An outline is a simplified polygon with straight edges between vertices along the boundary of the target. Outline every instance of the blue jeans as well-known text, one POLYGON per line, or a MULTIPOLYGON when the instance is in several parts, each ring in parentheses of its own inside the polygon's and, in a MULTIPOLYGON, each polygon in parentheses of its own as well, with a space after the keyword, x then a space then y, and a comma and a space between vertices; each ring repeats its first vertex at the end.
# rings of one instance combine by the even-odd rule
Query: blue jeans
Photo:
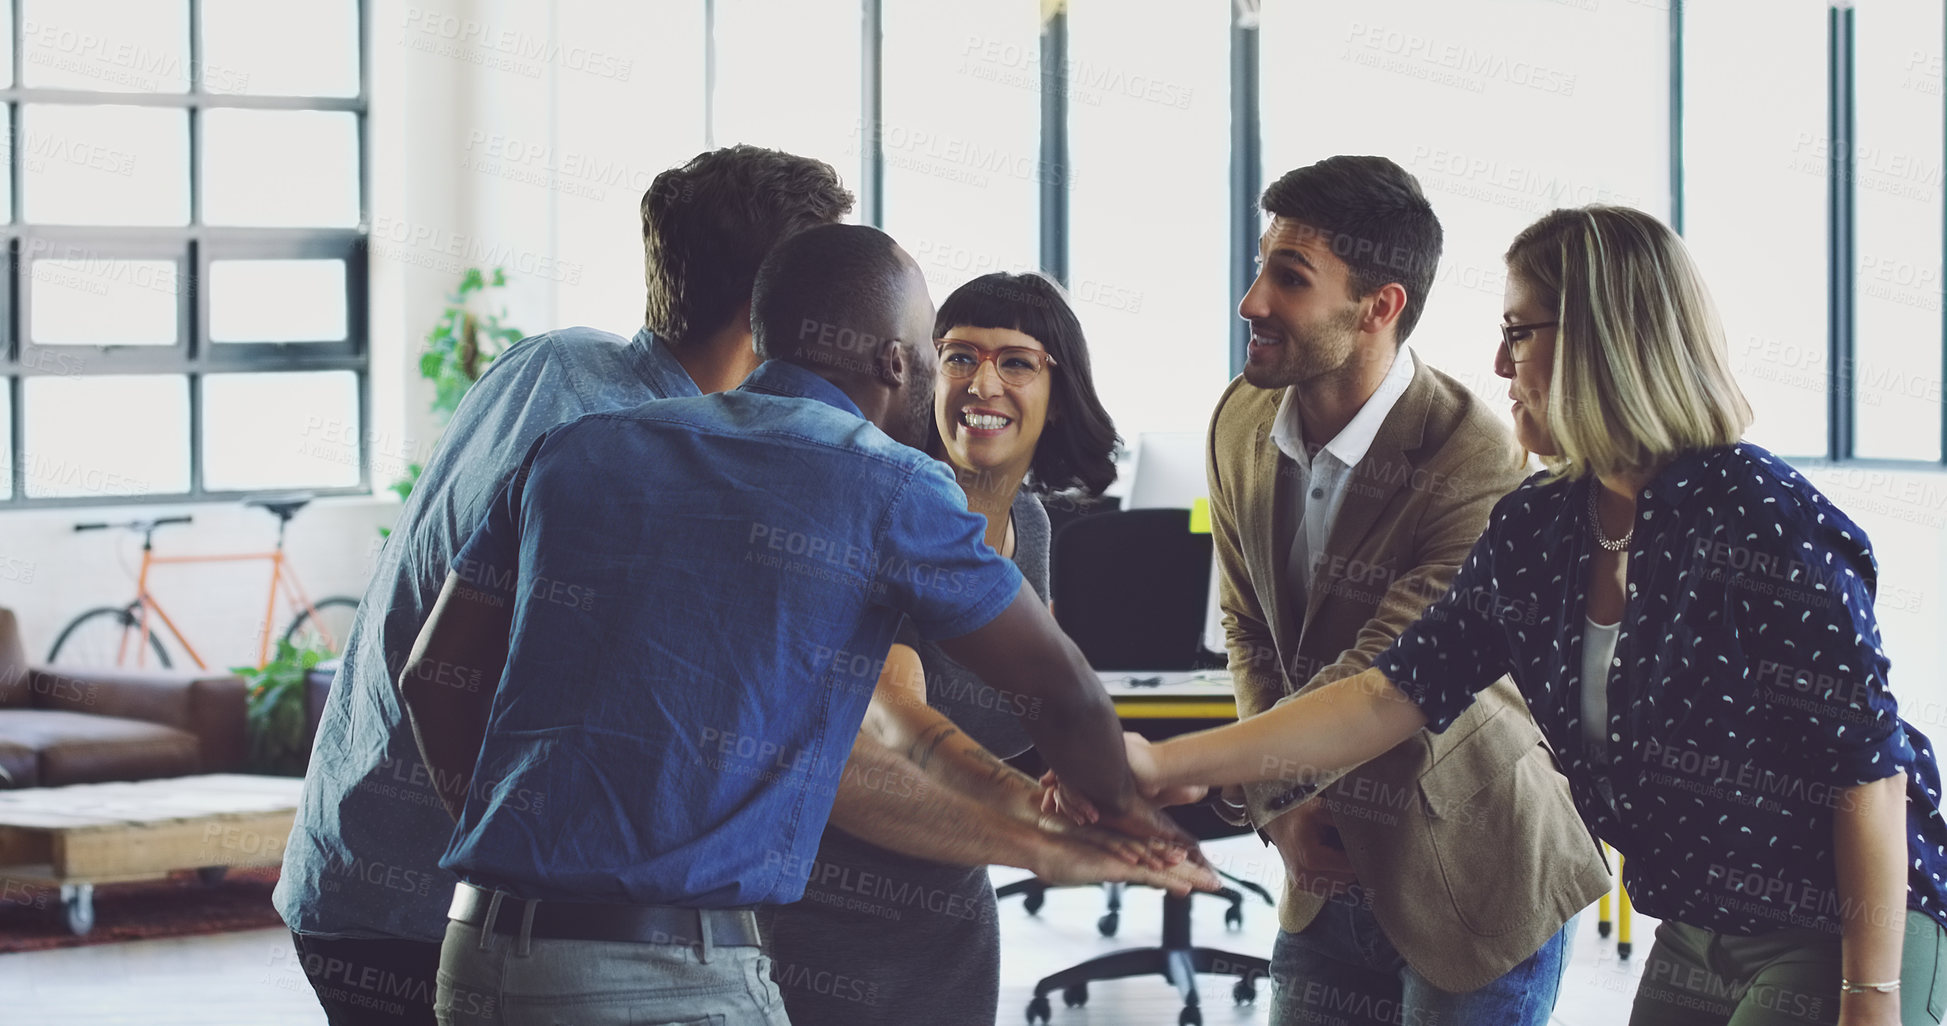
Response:
POLYGON ((1407 964, 1384 935, 1375 917, 1363 902, 1328 901, 1304 932, 1280 932, 1271 961, 1272 996, 1270 1026, 1437 1026, 1545 1026, 1553 1010, 1568 958, 1569 925, 1548 939, 1539 950, 1498 979, 1474 991, 1456 994, 1438 989, 1407 964))

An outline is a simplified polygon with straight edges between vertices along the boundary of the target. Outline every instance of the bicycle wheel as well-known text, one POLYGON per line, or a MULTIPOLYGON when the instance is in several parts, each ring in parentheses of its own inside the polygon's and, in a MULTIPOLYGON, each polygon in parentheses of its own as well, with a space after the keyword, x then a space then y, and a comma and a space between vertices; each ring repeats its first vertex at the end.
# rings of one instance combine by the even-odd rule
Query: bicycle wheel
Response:
POLYGON ((300 610, 284 633, 283 638, 301 651, 311 648, 323 649, 333 656, 342 654, 358 609, 359 600, 345 596, 333 596, 316 601, 309 610, 300 610), (314 611, 318 614, 315 621, 310 614, 314 611))
MULTIPOLYGON (((141 629, 136 604, 121 608, 103 607, 85 612, 73 620, 61 631, 48 654, 49 665, 89 668, 137 665, 137 645, 141 629)), ((155 667, 170 668, 171 661, 152 625, 148 640, 155 667)))

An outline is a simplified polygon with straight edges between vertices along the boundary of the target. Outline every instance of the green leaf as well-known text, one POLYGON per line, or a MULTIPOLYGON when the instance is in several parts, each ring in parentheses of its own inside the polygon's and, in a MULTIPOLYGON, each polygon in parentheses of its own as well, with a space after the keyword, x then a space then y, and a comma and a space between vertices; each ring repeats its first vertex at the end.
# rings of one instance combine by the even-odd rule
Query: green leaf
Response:
POLYGON ((435 413, 451 415, 473 382, 461 364, 461 351, 466 346, 469 318, 473 318, 478 350, 471 359, 476 374, 483 372, 507 347, 525 337, 525 332, 505 323, 505 306, 470 297, 507 286, 507 275, 503 266, 490 269, 467 268, 425 339, 425 348, 419 358, 419 374, 435 386, 431 408, 435 413), (479 308, 489 306, 489 311, 481 315, 479 308))
POLYGON ((251 768, 259 772, 290 773, 301 771, 308 753, 304 748, 306 674, 326 656, 320 649, 300 649, 290 642, 279 638, 274 657, 263 667, 236 667, 232 670, 243 678, 250 689, 247 702, 246 719, 251 768))

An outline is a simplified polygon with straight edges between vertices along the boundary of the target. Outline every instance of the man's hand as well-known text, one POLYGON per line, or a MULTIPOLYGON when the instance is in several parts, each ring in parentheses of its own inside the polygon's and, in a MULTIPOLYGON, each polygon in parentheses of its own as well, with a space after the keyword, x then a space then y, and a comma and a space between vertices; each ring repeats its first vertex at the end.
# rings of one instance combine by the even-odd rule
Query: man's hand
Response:
POLYGON ((1078 824, 1062 812, 1052 808, 1043 800, 1046 793, 1037 788, 1023 794, 1018 802, 1009 804, 1008 812, 1016 819, 1030 826, 1040 834, 1059 835, 1088 842, 1129 864, 1147 864, 1153 869, 1166 869, 1182 861, 1182 854, 1168 847, 1116 832, 1078 824))
MULTIPOLYGON (((1209 789, 1198 785, 1158 787, 1160 772, 1150 741, 1135 732, 1124 732, 1124 739, 1127 758, 1140 795, 1156 806, 1182 805, 1202 801, 1209 789)), ((1049 771, 1039 781, 1044 790, 1042 806, 1044 812, 1056 812, 1066 815, 1078 824, 1091 824, 1098 821, 1100 814, 1091 802, 1072 789, 1064 788, 1054 771, 1049 771)))
POLYGON ((1188 853, 1194 861, 1204 861, 1195 839, 1162 810, 1161 803, 1139 797, 1124 813, 1105 816, 1084 798, 1062 785, 1058 777, 1051 771, 1043 777, 1040 810, 1045 817, 1065 818, 1080 827, 1101 827, 1140 841, 1144 846, 1144 862, 1157 867, 1176 864, 1188 853))
POLYGON ((1339 886, 1356 882, 1356 876, 1330 811, 1321 800, 1313 799, 1270 822, 1263 829, 1284 860, 1287 875, 1302 887, 1339 886))
POLYGON ((1192 862, 1207 864, 1195 838, 1159 807, 1147 800, 1139 799, 1124 812, 1116 815, 1102 815, 1096 825, 1148 842, 1151 856, 1163 858, 1173 864, 1187 855, 1192 862))
POLYGON ((1156 887, 1180 897, 1194 890, 1216 891, 1220 886, 1219 878, 1201 859, 1181 860, 1170 866, 1156 866, 1147 862, 1133 865, 1114 850, 1123 842, 1121 835, 1094 828, 1065 825, 1062 830, 1043 833, 1035 863, 1029 867, 1036 877, 1054 886, 1103 882, 1127 882, 1156 887))

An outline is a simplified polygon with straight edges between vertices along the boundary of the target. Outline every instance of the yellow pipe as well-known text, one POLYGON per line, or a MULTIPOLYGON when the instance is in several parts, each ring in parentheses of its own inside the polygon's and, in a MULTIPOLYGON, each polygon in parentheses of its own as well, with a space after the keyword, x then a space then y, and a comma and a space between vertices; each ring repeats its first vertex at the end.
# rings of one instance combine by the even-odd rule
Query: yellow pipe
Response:
POLYGON ((1116 702, 1116 713, 1122 719, 1143 718, 1205 719, 1229 721, 1236 718, 1235 703, 1229 699, 1214 699, 1202 701, 1172 701, 1116 702))

